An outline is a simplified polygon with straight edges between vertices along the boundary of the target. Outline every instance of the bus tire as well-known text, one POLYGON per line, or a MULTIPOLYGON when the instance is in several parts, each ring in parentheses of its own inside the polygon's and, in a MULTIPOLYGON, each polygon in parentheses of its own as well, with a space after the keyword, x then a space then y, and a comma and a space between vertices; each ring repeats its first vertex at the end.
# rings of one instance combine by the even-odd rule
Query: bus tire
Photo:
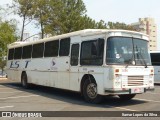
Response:
POLYGON ((22 87, 26 89, 29 88, 28 79, 27 78, 27 74, 26 73, 22 73, 21 79, 21 83, 22 87))
POLYGON ((135 97, 136 94, 125 94, 123 95, 119 95, 119 98, 122 100, 130 100, 135 97))
POLYGON ((97 94, 97 85, 95 81, 91 80, 85 80, 85 81, 83 85, 83 91, 82 92, 84 93, 82 93, 85 100, 86 101, 90 103, 95 103, 96 104, 101 102, 103 98, 102 96, 97 94))

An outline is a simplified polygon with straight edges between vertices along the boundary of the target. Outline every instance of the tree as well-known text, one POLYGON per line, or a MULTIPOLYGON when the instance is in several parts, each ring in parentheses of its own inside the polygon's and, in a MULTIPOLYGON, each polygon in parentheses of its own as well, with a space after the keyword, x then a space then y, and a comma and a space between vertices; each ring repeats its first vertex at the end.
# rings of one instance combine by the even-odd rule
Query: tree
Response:
POLYGON ((57 4, 57 0, 54 0, 50 1, 50 13, 53 13, 49 15, 49 19, 46 24, 45 27, 46 32, 48 28, 49 31, 52 31, 52 34, 61 34, 70 32, 74 31, 79 30, 79 25, 81 21, 82 17, 86 12, 86 8, 82 0, 59 0, 57 4))
POLYGON ((107 24, 102 20, 101 20, 98 22, 97 22, 86 15, 84 16, 83 16, 78 20, 77 29, 77 30, 86 29, 106 29, 107 28, 107 24))
POLYGON ((108 25, 110 29, 119 29, 130 30, 137 31, 134 29, 135 28, 131 26, 124 23, 116 22, 117 23, 112 22, 108 22, 108 25))
POLYGON ((23 22, 21 36, 20 41, 23 41, 23 37, 24 27, 29 24, 32 20, 32 17, 33 11, 29 10, 32 8, 33 0, 13 0, 13 2, 12 6, 9 6, 14 9, 14 11, 13 9, 14 13, 19 15, 19 16, 23 18, 23 22), (29 20, 28 24, 27 22, 26 24, 27 20, 27 17, 29 20))
POLYGON ((38 0, 34 0, 32 10, 33 12, 34 10, 33 17, 37 22, 36 26, 38 27, 39 25, 41 29, 41 38, 43 39, 45 34, 47 30, 45 29, 45 25, 46 26, 49 19, 49 16, 54 13, 52 13, 50 7, 51 5, 50 3, 52 2, 50 1, 54 2, 55 0, 52 1, 53 0, 38 0))
MULTIPOLYGON (((86 9, 85 5, 83 2, 83 0, 14 0, 16 4, 15 5, 18 10, 17 14, 18 13, 22 18, 23 16, 23 23, 26 21, 24 20, 28 19, 36 21, 35 24, 38 28, 40 26, 42 37, 43 38, 45 34, 50 34, 54 35, 67 33, 79 30, 86 29, 107 29, 108 25, 111 29, 127 29, 132 30, 134 29, 130 26, 123 23, 115 22, 117 23, 110 22, 106 23, 102 20, 101 20, 98 22, 89 17, 85 14, 87 10, 86 9)), ((24 24, 23 25, 22 30, 22 34, 24 29, 24 24)), ((22 35, 21 39, 23 37, 22 35)))
POLYGON ((0 59, 0 68, 2 71, 2 77, 3 75, 4 68, 6 65, 6 60, 4 60, 0 59))
POLYGON ((16 31, 16 27, 14 23, 14 20, 9 20, 11 21, 0 21, 0 69, 2 69, 2 72, 6 64, 4 63, 6 63, 4 58, 7 54, 7 45, 13 42, 17 39, 16 31))
MULTIPOLYGON (((15 2, 13 6, 18 9, 18 11, 17 13, 21 16, 19 17, 23 17, 23 23, 25 22, 26 18, 33 19, 36 21, 36 26, 40 26, 42 35, 42 39, 44 36, 44 34, 60 34, 70 32, 77 30, 78 23, 77 21, 86 13, 86 9, 84 4, 82 0, 40 0, 14 0, 15 2), (28 6, 32 6, 29 8, 28 10, 28 6)), ((22 30, 22 34, 23 32, 24 24, 23 25, 22 30)))

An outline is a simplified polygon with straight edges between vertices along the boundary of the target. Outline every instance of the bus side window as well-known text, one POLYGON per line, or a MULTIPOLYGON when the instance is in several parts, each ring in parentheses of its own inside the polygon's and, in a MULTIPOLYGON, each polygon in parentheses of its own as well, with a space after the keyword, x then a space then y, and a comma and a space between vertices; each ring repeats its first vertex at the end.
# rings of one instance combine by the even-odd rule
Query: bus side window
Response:
POLYGON ((86 41, 82 42, 81 53, 80 64, 83 65, 102 65, 103 63, 103 59, 104 43, 104 39, 97 39, 99 40, 86 41))
POLYGON ((71 50, 71 62, 70 62, 72 66, 74 66, 78 65, 78 61, 79 53, 79 44, 73 44, 71 50))
POLYGON ((14 56, 14 49, 9 49, 8 58, 8 60, 13 60, 14 56))
POLYGON ((32 58, 42 58, 43 57, 44 47, 44 43, 40 43, 38 44, 34 44, 33 47, 32 58))
POLYGON ((159 62, 160 58, 160 54, 158 53, 153 53, 149 54, 151 55, 151 61, 153 66, 160 66, 160 60, 159 62))
POLYGON ((66 39, 61 39, 60 42, 60 47, 59 56, 68 56, 69 55, 70 47, 70 38, 64 38, 66 39))
POLYGON ((56 41, 50 41, 45 43, 45 48, 44 57, 54 57, 58 56, 59 44, 59 40, 54 40, 56 41))
POLYGON ((25 46, 23 47, 23 51, 22 58, 25 59, 30 59, 32 54, 32 45, 28 45, 30 46, 25 46))
POLYGON ((20 48, 15 48, 14 59, 16 60, 17 59, 21 59, 22 55, 22 47, 18 47, 20 48))

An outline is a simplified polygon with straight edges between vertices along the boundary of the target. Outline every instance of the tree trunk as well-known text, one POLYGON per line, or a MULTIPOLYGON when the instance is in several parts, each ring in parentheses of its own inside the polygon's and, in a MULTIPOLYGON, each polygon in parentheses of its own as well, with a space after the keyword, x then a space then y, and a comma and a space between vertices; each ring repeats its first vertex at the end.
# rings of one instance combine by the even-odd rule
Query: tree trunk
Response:
POLYGON ((23 36, 25 23, 26 17, 26 15, 24 13, 23 20, 22 31, 21 36, 21 40, 19 41, 23 41, 23 36))
POLYGON ((42 13, 40 11, 40 18, 41 30, 41 36, 43 40, 44 37, 44 32, 42 19, 42 13))

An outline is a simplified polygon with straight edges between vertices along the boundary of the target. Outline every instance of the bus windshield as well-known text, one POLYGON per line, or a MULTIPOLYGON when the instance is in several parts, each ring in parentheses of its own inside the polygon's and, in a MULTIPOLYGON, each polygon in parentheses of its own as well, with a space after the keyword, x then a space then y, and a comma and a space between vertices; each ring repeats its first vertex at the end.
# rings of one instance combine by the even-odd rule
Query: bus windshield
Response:
POLYGON ((110 37, 109 39, 108 37, 107 43, 106 56, 106 60, 107 64, 114 64, 131 65, 145 65, 143 66, 151 65, 150 56, 148 50, 148 42, 142 39, 133 38, 125 37, 110 37))

